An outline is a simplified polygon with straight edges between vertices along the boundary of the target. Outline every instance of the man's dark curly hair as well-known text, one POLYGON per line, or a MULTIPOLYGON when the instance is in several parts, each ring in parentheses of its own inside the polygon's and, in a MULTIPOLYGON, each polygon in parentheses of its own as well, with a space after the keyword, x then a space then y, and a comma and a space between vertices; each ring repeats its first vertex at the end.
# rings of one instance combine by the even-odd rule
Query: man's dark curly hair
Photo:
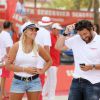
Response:
POLYGON ((82 20, 78 22, 75 24, 75 30, 78 31, 83 31, 81 30, 86 29, 90 31, 93 29, 93 25, 90 21, 86 20, 82 20))

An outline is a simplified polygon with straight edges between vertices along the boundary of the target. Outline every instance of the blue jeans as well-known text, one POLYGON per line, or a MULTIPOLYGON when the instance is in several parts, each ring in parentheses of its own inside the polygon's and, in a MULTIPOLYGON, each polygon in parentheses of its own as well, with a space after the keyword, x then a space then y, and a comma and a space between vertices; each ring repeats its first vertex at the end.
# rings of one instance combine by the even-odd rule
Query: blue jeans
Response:
POLYGON ((78 79, 74 79, 72 80, 72 84, 70 90, 69 96, 68 100, 99 100, 100 96, 100 83, 93 84, 89 81, 85 79, 79 78, 78 79))

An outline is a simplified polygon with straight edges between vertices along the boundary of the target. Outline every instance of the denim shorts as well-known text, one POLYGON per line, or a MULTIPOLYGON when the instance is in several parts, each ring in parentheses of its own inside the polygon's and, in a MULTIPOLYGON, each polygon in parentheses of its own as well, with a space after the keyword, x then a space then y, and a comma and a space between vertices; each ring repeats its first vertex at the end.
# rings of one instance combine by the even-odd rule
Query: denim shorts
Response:
POLYGON ((20 93, 31 92, 35 92, 42 91, 42 85, 39 77, 33 80, 28 82, 16 79, 15 78, 13 79, 10 91, 12 93, 20 93))

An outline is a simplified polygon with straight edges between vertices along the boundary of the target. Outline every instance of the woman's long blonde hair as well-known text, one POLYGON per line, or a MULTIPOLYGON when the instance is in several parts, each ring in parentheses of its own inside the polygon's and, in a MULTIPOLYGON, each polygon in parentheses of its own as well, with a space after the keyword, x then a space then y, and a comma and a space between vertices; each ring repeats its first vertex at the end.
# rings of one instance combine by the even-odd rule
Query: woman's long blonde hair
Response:
MULTIPOLYGON (((25 50, 25 41, 27 36, 24 34, 28 31, 26 29, 22 34, 21 38, 20 39, 22 42, 22 49, 25 50)), ((33 39, 32 46, 33 46, 32 49, 33 47, 33 51, 37 56, 38 48, 38 43, 37 45, 33 39)))

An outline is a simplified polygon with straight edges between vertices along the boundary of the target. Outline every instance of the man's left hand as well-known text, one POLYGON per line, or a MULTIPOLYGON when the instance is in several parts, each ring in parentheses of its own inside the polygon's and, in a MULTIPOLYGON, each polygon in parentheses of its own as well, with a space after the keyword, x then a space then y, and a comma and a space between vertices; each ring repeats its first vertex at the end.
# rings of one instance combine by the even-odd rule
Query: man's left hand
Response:
POLYGON ((94 69, 93 68, 93 66, 91 65, 87 65, 79 67, 82 69, 80 70, 86 71, 94 69))

